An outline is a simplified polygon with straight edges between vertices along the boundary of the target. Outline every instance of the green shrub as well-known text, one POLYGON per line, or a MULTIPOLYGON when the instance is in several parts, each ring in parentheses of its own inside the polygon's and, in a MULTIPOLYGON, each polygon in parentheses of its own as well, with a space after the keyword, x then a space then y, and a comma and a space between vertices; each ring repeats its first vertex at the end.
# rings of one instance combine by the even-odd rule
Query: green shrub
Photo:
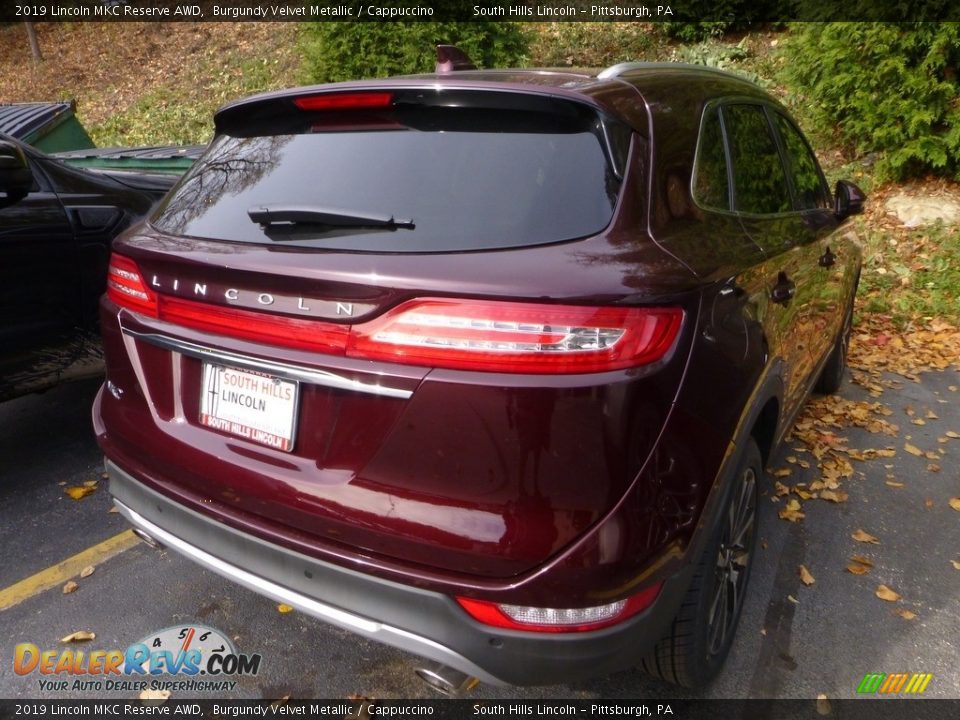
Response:
POLYGON ((571 66, 585 68, 605 67, 621 62, 657 59, 662 50, 662 35, 653 23, 625 22, 551 22, 530 24, 532 38, 530 44, 531 64, 538 67, 560 67, 571 66))
POLYGON ((705 41, 710 38, 720 37, 727 31, 731 24, 727 21, 676 22, 671 20, 663 23, 664 30, 671 37, 686 43, 691 43, 705 41))
POLYGON ((792 88, 798 113, 822 133, 833 131, 842 144, 859 154, 877 153, 876 172, 881 179, 901 179, 931 172, 960 179, 960 85, 956 74, 960 59, 960 25, 953 23, 799 23, 792 27, 792 36, 785 45, 785 79, 792 88))
POLYGON ((480 68, 515 67, 524 64, 527 51, 527 38, 519 24, 496 22, 386 22, 328 23, 305 23, 301 29, 300 44, 303 57, 303 81, 308 82, 329 82, 433 71, 437 44, 455 44, 480 68))
POLYGON ((686 8, 673 6, 674 15, 671 20, 662 23, 664 31, 671 37, 686 43, 700 42, 712 38, 718 38, 729 32, 747 29, 761 18, 767 16, 779 8, 776 0, 715 0, 708 4, 695 4, 686 8))

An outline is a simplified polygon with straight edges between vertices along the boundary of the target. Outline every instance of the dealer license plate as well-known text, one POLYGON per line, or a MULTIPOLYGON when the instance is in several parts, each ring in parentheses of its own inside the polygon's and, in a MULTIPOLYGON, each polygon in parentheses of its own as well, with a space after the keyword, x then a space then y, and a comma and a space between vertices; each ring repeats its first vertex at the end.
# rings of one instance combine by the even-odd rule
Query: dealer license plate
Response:
POLYGON ((200 420, 201 424, 254 442, 288 452, 292 450, 296 426, 296 414, 299 388, 297 383, 260 373, 207 363, 203 363, 200 420))

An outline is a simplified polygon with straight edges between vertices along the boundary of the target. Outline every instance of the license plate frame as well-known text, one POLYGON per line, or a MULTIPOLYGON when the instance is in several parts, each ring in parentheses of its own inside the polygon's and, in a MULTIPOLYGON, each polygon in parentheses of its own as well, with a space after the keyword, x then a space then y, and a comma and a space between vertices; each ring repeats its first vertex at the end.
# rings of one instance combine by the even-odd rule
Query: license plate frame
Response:
POLYGON ((300 382, 270 374, 222 364, 203 361, 200 384, 201 393, 199 417, 200 425, 267 447, 291 453, 295 445, 299 411, 300 382))

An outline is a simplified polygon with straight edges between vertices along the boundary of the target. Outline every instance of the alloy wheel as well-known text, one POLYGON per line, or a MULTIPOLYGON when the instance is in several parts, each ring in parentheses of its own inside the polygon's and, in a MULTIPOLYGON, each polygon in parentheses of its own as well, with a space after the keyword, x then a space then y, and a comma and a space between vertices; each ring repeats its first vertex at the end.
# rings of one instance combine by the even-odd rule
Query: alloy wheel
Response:
POLYGON ((708 614, 708 651, 710 656, 720 653, 728 642, 741 610, 751 557, 756 519, 756 473, 754 467, 747 467, 743 472, 727 512, 721 535, 714 575, 714 587, 708 614))

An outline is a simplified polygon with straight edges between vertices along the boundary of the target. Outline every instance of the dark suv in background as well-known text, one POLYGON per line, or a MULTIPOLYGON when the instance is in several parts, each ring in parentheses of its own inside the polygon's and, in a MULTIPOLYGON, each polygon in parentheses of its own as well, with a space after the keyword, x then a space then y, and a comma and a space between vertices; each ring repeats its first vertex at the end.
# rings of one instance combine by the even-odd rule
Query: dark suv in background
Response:
POLYGON ((106 287, 106 274, 112 237, 143 217, 171 186, 175 177, 145 173, 90 171, 73 168, 0 133, 0 401, 32 391, 45 389, 61 380, 99 374, 103 372, 102 352, 97 331, 98 302, 106 287))
POLYGON ((293 89, 240 100, 219 110, 210 148, 148 219, 115 241, 101 313, 108 375, 93 411, 118 508, 141 533, 250 588, 344 628, 435 660, 434 682, 460 677, 444 667, 496 683, 544 684, 639 666, 674 683, 703 684, 717 673, 734 639, 756 537, 757 488, 768 460, 814 385, 831 392, 840 385, 861 257, 846 217, 861 210, 862 194, 846 182, 832 196, 810 147, 782 105, 750 83, 719 71, 678 65, 622 64, 598 73, 460 70, 467 63, 448 50, 436 74, 293 89))

